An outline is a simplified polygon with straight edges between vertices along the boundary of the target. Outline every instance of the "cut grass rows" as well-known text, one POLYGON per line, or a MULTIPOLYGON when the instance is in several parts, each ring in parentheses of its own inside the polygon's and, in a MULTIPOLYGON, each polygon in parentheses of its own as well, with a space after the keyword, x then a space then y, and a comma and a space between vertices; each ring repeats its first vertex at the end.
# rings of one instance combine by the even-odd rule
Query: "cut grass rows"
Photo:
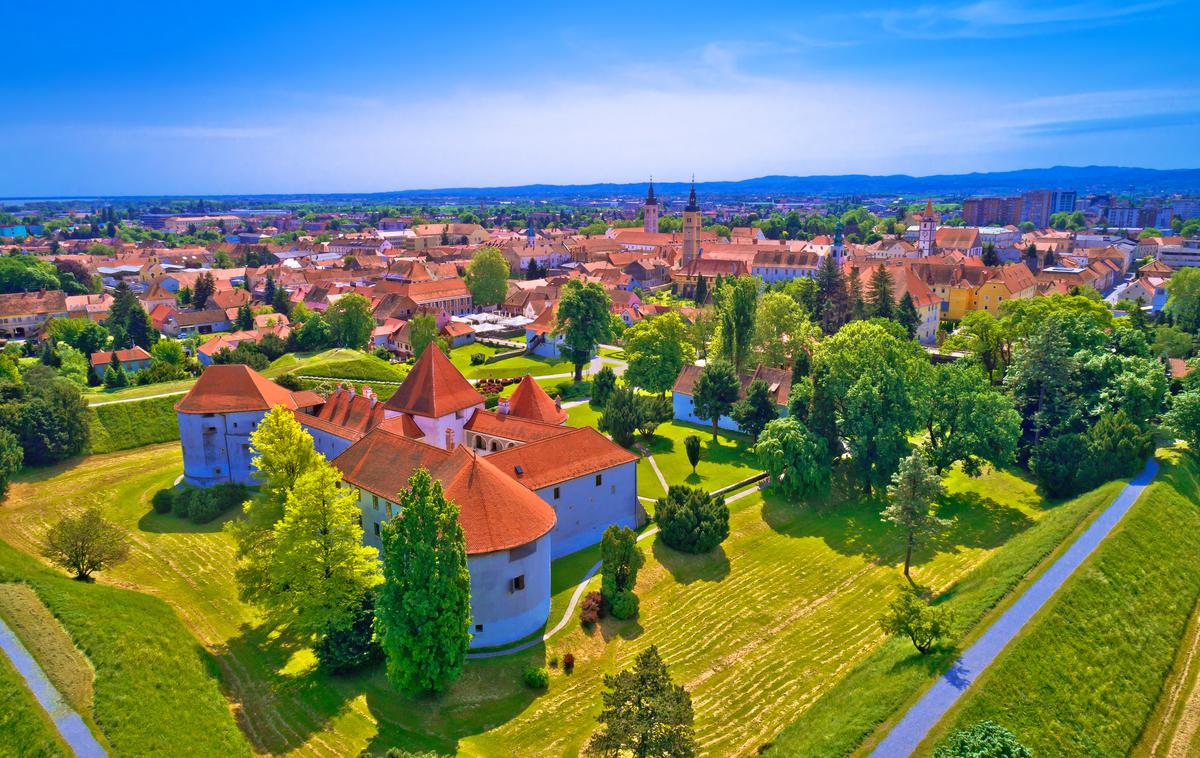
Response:
POLYGON ((86 719, 92 711, 94 672, 90 664, 60 624, 49 612, 33 590, 28 585, 3 582, 0 586, 0 616, 23 644, 67 703, 86 719))
POLYGON ((1200 591, 1200 470, 1193 457, 1167 450, 1157 479, 1103 544, 1036 617, 1020 638, 990 667, 926 744, 930 745, 952 725, 961 727, 985 719, 1000 721, 1038 756, 1126 755, 1133 749, 1160 697, 1200 591))
POLYGON ((0 653, 0 756, 15 758, 58 758, 72 755, 71 751, 60 741, 54 726, 7 657, 0 653))

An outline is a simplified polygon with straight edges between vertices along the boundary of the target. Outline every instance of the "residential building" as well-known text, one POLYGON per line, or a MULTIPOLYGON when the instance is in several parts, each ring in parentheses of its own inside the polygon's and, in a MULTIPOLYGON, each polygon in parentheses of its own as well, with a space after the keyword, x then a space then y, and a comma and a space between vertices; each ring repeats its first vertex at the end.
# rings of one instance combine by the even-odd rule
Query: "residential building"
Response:
POLYGON ((100 351, 90 355, 91 370, 97 379, 102 381, 107 370, 112 361, 114 354, 125 372, 129 375, 150 367, 151 355, 141 347, 136 345, 131 348, 114 351, 100 351))
POLYGON ((41 290, 32 292, 0 294, 0 338, 9 339, 23 339, 35 336, 45 322, 53 318, 68 318, 68 309, 65 293, 60 290, 41 290))
MULTIPOLYGON (((787 408, 792 379, 792 370, 769 367, 760 364, 752 371, 739 372, 739 399, 743 399, 750 384, 757 379, 767 383, 770 394, 780 417, 787 415, 787 408)), ((673 413, 675 420, 711 427, 711 420, 701 419, 696 415, 694 405, 694 387, 702 372, 702 367, 690 364, 683 367, 672 389, 673 413)), ((718 427, 730 431, 741 431, 737 422, 728 416, 722 416, 718 421, 718 427)))

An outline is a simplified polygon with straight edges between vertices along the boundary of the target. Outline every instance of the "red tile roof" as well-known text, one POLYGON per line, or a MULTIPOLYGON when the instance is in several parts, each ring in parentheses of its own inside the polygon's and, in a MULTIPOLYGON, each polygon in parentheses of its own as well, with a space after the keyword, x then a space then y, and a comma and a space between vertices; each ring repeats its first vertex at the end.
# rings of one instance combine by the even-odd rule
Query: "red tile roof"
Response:
MULTIPOLYGON (((136 344, 133 348, 114 351, 121 363, 128 363, 132 361, 141 361, 150 360, 151 356, 148 352, 136 344)), ((106 365, 111 362, 113 353, 112 351, 99 351, 90 355, 91 366, 106 365)))
POLYGON ((624 449, 591 427, 581 427, 544 440, 521 445, 491 454, 488 461, 531 490, 538 489, 605 470, 621 464, 638 460, 639 456, 624 449), (516 473, 519 466, 521 473, 516 473))
POLYGON ((568 416, 567 412, 549 396, 537 381, 527 374, 521 381, 509 400, 509 413, 515 416, 551 424, 561 424, 565 422, 568 416))
POLYGON ((481 554, 505 550, 527 544, 547 534, 556 522, 555 512, 550 506, 486 459, 461 446, 451 452, 409 439, 383 427, 378 427, 333 460, 347 482, 386 499, 395 501, 399 492, 407 488, 409 477, 419 468, 426 468, 433 477, 441 482, 447 497, 459 506, 459 521, 464 530, 467 554, 481 554))
MULTIPOLYGON (((739 399, 744 398, 749 384, 759 378, 767 383, 776 404, 783 406, 787 405, 792 381, 792 370, 768 367, 760 364, 753 372, 742 371, 739 375, 739 399)), ((683 367, 671 391, 691 396, 694 392, 694 387, 703 370, 700 366, 689 364, 683 367)))
POLYGON ((389 410, 408 413, 418 416, 437 418, 484 403, 484 398, 464 377, 436 345, 430 345, 423 353, 394 395, 384 405, 389 410))
POLYGON ((523 418, 514 415, 488 411, 476 410, 465 426, 465 430, 481 433, 519 442, 533 442, 564 434, 569 430, 560 425, 552 423, 544 423, 523 418))
POLYGON ((292 393, 259 374, 244 364, 210 365, 201 375, 192 388, 174 408, 179 412, 193 414, 265 411, 279 404, 294 410, 299 406, 292 393))

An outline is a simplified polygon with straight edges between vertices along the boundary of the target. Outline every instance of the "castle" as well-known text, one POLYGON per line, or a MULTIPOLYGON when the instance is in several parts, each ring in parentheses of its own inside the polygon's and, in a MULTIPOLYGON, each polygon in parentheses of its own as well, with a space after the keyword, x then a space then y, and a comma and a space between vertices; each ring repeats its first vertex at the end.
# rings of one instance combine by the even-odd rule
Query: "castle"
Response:
POLYGON ((646 518, 637 498, 637 457, 590 427, 565 427, 567 414, 530 375, 493 411, 484 409, 484 398, 435 345, 426 350, 393 396, 382 402, 371 391, 340 388, 326 399, 311 391, 290 392, 242 364, 210 366, 176 407, 187 483, 254 482, 250 436, 270 408, 285 406, 313 437, 316 448, 342 472, 344 484, 356 489, 365 543, 381 548, 381 524, 398 513, 396 497, 416 469, 426 468, 458 506, 465 537, 471 583, 472 647, 494 646, 520 639, 543 627, 550 609, 550 561, 597 543, 608 525, 639 526, 646 518))

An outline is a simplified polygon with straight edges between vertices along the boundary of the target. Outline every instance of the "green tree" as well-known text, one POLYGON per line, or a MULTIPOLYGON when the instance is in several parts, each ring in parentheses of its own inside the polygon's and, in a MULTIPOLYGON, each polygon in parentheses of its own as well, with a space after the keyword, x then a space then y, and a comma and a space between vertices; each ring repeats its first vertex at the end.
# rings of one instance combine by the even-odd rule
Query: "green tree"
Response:
POLYGON ((748 386, 744 397, 733 405, 731 412, 731 416, 741 430, 757 440, 760 434, 767 424, 778 417, 778 410, 768 384, 763 379, 755 379, 748 386))
POLYGON ((354 292, 341 297, 326 311, 331 335, 335 346, 362 349, 369 343, 375 324, 371 311, 370 301, 365 297, 354 292))
POLYGON ((8 486, 12 476, 19 472, 24 460, 24 451, 17 436, 5 429, 0 428, 0 500, 7 494, 8 486))
POLYGON ((39 363, 22 369, 23 379, 20 384, 9 384, 0 398, 0 425, 19 438, 27 465, 39 466, 57 462, 81 453, 89 438, 89 426, 88 405, 77 385, 56 375, 54 370, 39 363))
POLYGON ((955 730, 934 749, 933 758, 1033 758, 1033 753, 1018 741, 1013 733, 992 721, 983 721, 966 728, 955 730))
POLYGON ((870 287, 867 308, 870 316, 880 318, 893 318, 895 302, 893 277, 885 265, 881 263, 872 274, 870 281, 870 287))
POLYGON ((591 403, 599 407, 604 408, 616 387, 616 375, 612 368, 606 365, 600 368, 592 378, 592 386, 591 403))
POLYGON ((604 727, 592 736, 584 752, 590 755, 618 756, 629 753, 640 758, 691 758, 696 752, 693 724, 693 710, 690 696, 683 687, 674 684, 655 646, 651 646, 637 656, 632 670, 604 676, 603 708, 597 720, 604 727))
POLYGON ((971 476, 979 476, 985 463, 1001 469, 1013 462, 1021 425, 1021 416, 1013 407, 1010 399, 995 389, 979 367, 965 361, 933 366, 930 392, 922 399, 921 418, 929 440, 928 458, 939 475, 956 463, 961 463, 964 472, 971 476))
POLYGON ((332 331, 326 319, 320 314, 316 313, 307 317, 300 326, 289 335, 289 341, 298 350, 308 352, 321 350, 329 346, 333 340, 332 331))
POLYGON ((919 399, 924 398, 930 375, 930 363, 920 347, 908 339, 902 328, 893 322, 872 320, 847 324, 835 335, 823 341, 816 355, 814 373, 815 380, 814 411, 820 402, 828 404, 836 423, 836 432, 830 443, 840 439, 848 446, 866 493, 870 495, 875 487, 887 482, 910 447, 909 437, 919 426, 919 399))
POLYGON ((193 307, 199 310, 205 308, 210 297, 215 293, 216 287, 215 280, 211 272, 205 271, 200 274, 197 278, 193 288, 191 298, 193 307))
POLYGON ((1000 264, 1000 258, 996 251, 994 242, 983 242, 981 261, 984 266, 995 266, 1000 264))
POLYGON ((1163 418, 1164 423, 1179 439, 1183 439, 1194 453, 1200 453, 1200 389, 1191 389, 1177 395, 1173 398, 1169 409, 1163 418))
POLYGON ((696 474, 696 468, 701 459, 701 439, 695 435, 688 435, 684 441, 686 454, 689 462, 692 468, 692 475, 696 474))
POLYGON ((259 606, 272 626, 286 625, 305 634, 316 634, 331 629, 341 630, 349 626, 366 593, 380 582, 377 550, 363 545, 357 497, 352 489, 340 487, 341 473, 322 458, 316 464, 301 474, 287 494, 282 517, 274 526, 270 560, 266 573, 269 583, 268 590, 259 596, 259 606))
POLYGON ((695 352, 687 340, 687 328, 678 313, 672 312, 652 318, 643 319, 625 331, 623 341, 628 363, 623 380, 632 386, 657 394, 663 394, 670 391, 684 365, 695 361, 695 352))
POLYGON ((991 313, 979 309, 967 313, 960 322, 958 327, 942 346, 944 351, 960 351, 976 358, 982 365, 990 382, 996 381, 998 371, 1002 372, 1007 362, 1007 340, 1004 327, 991 313))
POLYGON ((425 314, 416 314, 409 320, 409 335, 414 357, 419 358, 428 346, 436 342, 438 329, 436 319, 433 315, 425 314))
POLYGON ((240 330, 250 330, 254 328, 254 315, 248 303, 241 305, 238 309, 236 319, 236 327, 240 330))
POLYGON ((880 626, 884 632, 891 635, 908 637, 921 655, 929 653, 933 647, 948 631, 952 618, 951 613, 945 609, 932 607, 922 596, 921 590, 911 585, 901 586, 899 596, 890 603, 888 610, 880 620, 880 626))
POLYGON ((702 488, 683 485, 672 485, 668 491, 667 497, 658 499, 655 508, 655 518, 660 527, 662 540, 670 547, 683 552, 696 554, 709 552, 722 543, 729 535, 729 509, 723 497, 710 494, 702 488))
POLYGON ((473 301, 476 306, 493 306, 503 302, 507 294, 507 283, 510 273, 508 262, 497 248, 490 246, 485 246, 478 249, 467 266, 465 280, 471 292, 473 301))
POLYGON ((461 672, 470 640, 470 586, 464 532, 458 519, 459 507, 445 497, 440 481, 434 480, 426 469, 418 469, 409 480, 409 488, 398 493, 399 516, 384 524, 382 533, 384 582, 377 598, 375 629, 386 657, 387 679, 404 692, 440 692, 461 672))
POLYGON ((915 338, 920 324, 920 316, 910 293, 906 291, 901 298, 896 308, 894 315, 895 320, 904 328, 908 335, 909 339, 915 338))
POLYGON ((129 380, 118 356, 114 352, 104 374, 104 386, 108 389, 118 389, 128 386, 129 380))
POLYGON ((754 277, 743 276, 724 280, 714 293, 714 302, 717 308, 718 324, 716 335, 717 354, 723 359, 733 364, 738 370, 745 366, 753 348, 757 299, 761 286, 761 281, 754 277))
POLYGON ((718 424, 721 417, 729 414, 738 398, 740 383, 733 366, 725 360, 717 359, 707 363, 701 372, 693 389, 693 410, 697 418, 711 421, 713 442, 717 441, 718 424))
POLYGON ((851 271, 849 278, 848 296, 850 305, 849 320, 866 320, 869 316, 869 310, 862 286, 861 278, 858 267, 854 267, 851 271))
POLYGON ((697 306, 703 306, 709 298, 709 291, 707 281, 702 275, 698 275, 693 294, 693 299, 697 306))
POLYGON ((634 441, 634 435, 642 421, 642 406, 634 392, 626 387, 619 387, 611 393, 598 422, 599 430, 609 434, 616 443, 624 447, 630 447, 634 441))
POLYGON ((770 366, 792 369, 799 361, 809 362, 821 335, 821 329, 807 317, 802 306, 784 292, 770 291, 764 293, 757 301, 753 342, 753 357, 757 362, 770 366))
POLYGON ((602 535, 601 546, 601 592, 615 617, 625 619, 635 617, 638 611, 638 600, 633 591, 636 584, 637 575, 645 560, 644 555, 636 543, 636 534, 631 528, 615 525, 609 526, 602 535))
POLYGON ((77 349, 87 357, 105 347, 109 337, 107 330, 98 323, 84 318, 51 319, 46 328, 48 336, 56 341, 65 343, 77 349))
POLYGON ((611 300, 600 284, 593 282, 585 284, 577 279, 572 279, 563 287, 557 313, 558 328, 564 335, 565 356, 574 364, 574 382, 582 381, 583 366, 591 359, 599 344, 611 339, 611 325, 609 315, 611 300))
POLYGON ((278 287, 275 291, 269 302, 275 312, 288 316, 292 314, 293 306, 286 289, 282 287, 278 287))
POLYGON ((931 514, 930 507, 944 492, 940 477, 937 472, 928 466, 924 455, 916 450, 902 461, 888 488, 889 503, 882 512, 882 519, 902 528, 906 531, 904 576, 912 581, 910 572, 912 549, 919 536, 944 525, 944 521, 931 514))
POLYGON ((88 581, 93 573, 110 567, 126 558, 129 552, 129 542, 127 532, 115 524, 104 519, 99 508, 94 506, 78 514, 64 516, 45 533, 41 548, 42 555, 55 564, 71 572, 74 578, 81 581, 88 581))
POLYGON ((786 498, 793 501, 828 490, 831 475, 830 462, 826 444, 794 417, 788 416, 769 422, 761 434, 755 447, 755 452, 777 491, 786 498))
POLYGON ((817 302, 819 321, 823 331, 827 335, 835 334, 849 318, 851 305, 845 279, 839 266, 832 255, 825 255, 819 266, 817 276, 817 302))
POLYGON ((187 363, 187 356, 181 343, 176 340, 163 338, 157 341, 151 350, 152 362, 160 363, 179 368, 185 367, 187 363))
POLYGON ((1177 326, 1193 335, 1200 331, 1200 269, 1184 267, 1173 274, 1165 285, 1168 294, 1165 310, 1174 320, 1177 326))

